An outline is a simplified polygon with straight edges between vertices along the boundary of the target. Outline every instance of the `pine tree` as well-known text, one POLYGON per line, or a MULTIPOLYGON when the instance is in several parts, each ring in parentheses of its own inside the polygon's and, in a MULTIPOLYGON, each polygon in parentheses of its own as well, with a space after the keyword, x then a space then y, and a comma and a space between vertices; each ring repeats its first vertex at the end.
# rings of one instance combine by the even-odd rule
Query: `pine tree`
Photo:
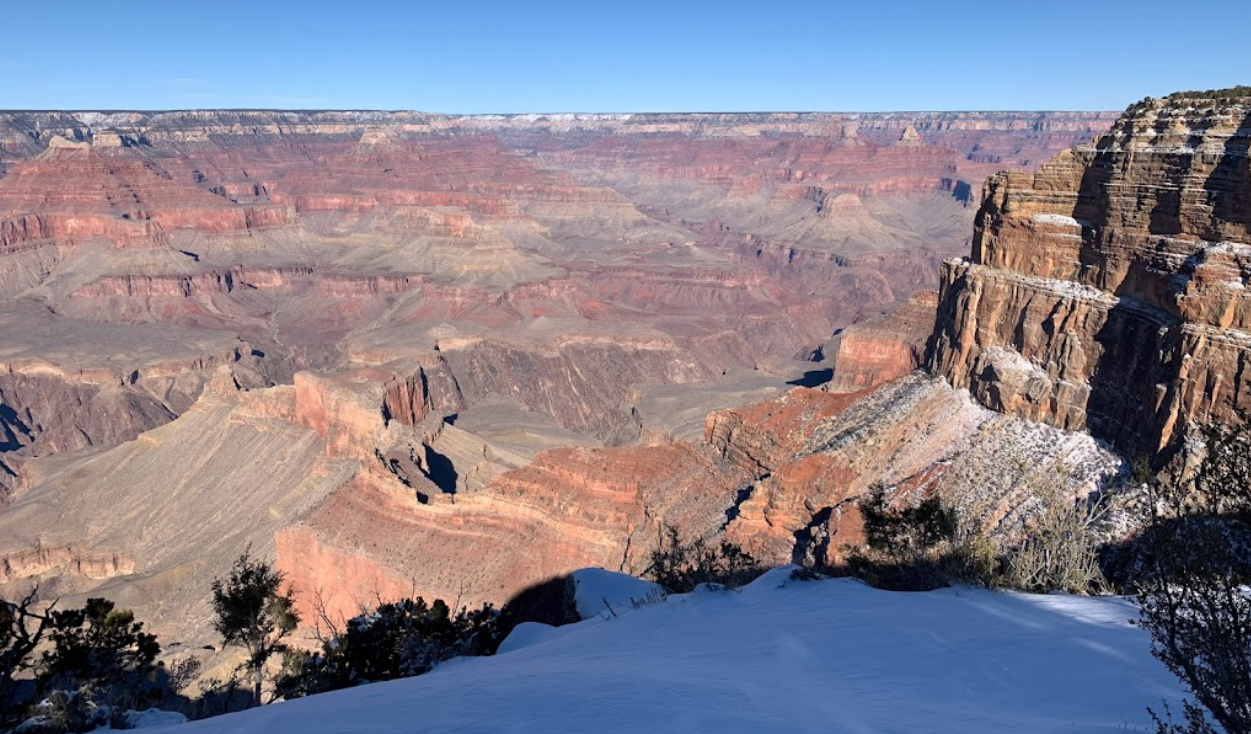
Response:
POLYGON ((282 591, 284 576, 265 561, 251 558, 249 549, 238 558, 226 580, 217 579, 212 583, 213 607, 216 617, 214 627, 223 638, 226 645, 236 645, 244 648, 249 656, 243 666, 253 677, 253 705, 260 705, 266 665, 273 656, 289 649, 283 641, 299 624, 290 590, 282 591))

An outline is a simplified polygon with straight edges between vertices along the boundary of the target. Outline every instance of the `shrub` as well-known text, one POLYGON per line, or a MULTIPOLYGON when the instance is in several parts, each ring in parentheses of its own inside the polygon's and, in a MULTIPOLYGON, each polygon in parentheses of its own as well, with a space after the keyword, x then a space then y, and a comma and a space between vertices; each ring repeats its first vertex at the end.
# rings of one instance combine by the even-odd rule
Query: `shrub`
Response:
POLYGON ((945 507, 937 496, 928 497, 916 505, 899 508, 888 507, 885 486, 876 483, 859 505, 867 544, 870 549, 884 554, 888 557, 901 560, 908 560, 927 553, 940 544, 954 540, 958 527, 956 515, 953 511, 945 507))
POLYGON ((803 567, 796 567, 791 572, 789 576, 789 580, 805 582, 821 580, 825 578, 823 575, 811 569, 803 567))
POLYGON ((864 548, 848 550, 847 565, 852 574, 877 588, 904 591, 930 590, 957 583, 988 586, 997 585, 998 563, 995 544, 979 532, 961 532, 958 515, 935 495, 910 506, 892 506, 888 503, 884 486, 876 483, 859 503, 866 540, 864 548))
POLYGON ((77 691, 92 703, 132 709, 146 708, 161 695, 155 660, 160 651, 156 636, 143 631, 143 623, 135 621, 133 611, 116 608, 113 602, 100 598, 89 599, 83 608, 52 612, 49 616, 48 637, 52 647, 43 653, 40 663, 39 686, 44 690, 77 691))
POLYGON ((698 538, 688 543, 682 541, 677 530, 671 527, 664 530, 665 539, 660 548, 652 552, 651 563, 643 574, 669 593, 689 593, 702 584, 714 584, 729 589, 736 589, 759 577, 765 570, 757 560, 739 546, 723 539, 717 546, 709 546, 705 539, 698 538))
POLYGON ((1202 709, 1188 701, 1184 712, 1189 728, 1182 729, 1169 722, 1161 731, 1212 731, 1203 710, 1207 710, 1228 734, 1251 734, 1251 602, 1245 586, 1251 582, 1251 566, 1244 552, 1251 535, 1246 528, 1235 528, 1217 518, 1189 518, 1183 522, 1170 523, 1166 530, 1158 530, 1154 541, 1156 577, 1143 584, 1139 595, 1140 625, 1152 635, 1152 653, 1186 684, 1202 709))
POLYGON ((1166 489, 1162 498, 1167 506, 1167 512, 1174 516, 1195 515, 1220 516, 1236 519, 1245 524, 1251 522, 1251 431, 1246 426, 1237 428, 1217 424, 1206 427, 1203 431, 1204 456, 1190 485, 1177 483, 1166 489))
POLYGON ((317 654, 301 651, 287 654, 283 671, 275 685, 280 696, 294 698, 371 682, 421 675, 431 670, 438 664, 453 657, 493 655, 513 626, 510 615, 489 605, 476 610, 462 609, 454 613, 442 599, 429 604, 419 597, 380 605, 371 613, 350 620, 341 634, 331 634, 317 654))
POLYGON ((1003 585, 1002 562, 997 544, 981 531, 966 533, 959 542, 954 542, 944 556, 943 573, 950 583, 956 583, 993 588, 1003 585))
POLYGON ((81 690, 55 690, 31 709, 32 716, 19 727, 23 734, 76 734, 90 731, 110 723, 110 710, 94 705, 89 688, 81 690))
POLYGON ((664 601, 667 597, 666 593, 661 589, 653 586, 643 597, 631 597, 630 602, 632 609, 640 609, 658 604, 664 601))
POLYGON ((1025 539, 1006 556, 1004 583, 1012 588, 1037 593, 1060 591, 1075 594, 1096 593, 1106 588, 1106 582, 1099 566, 1098 557, 1101 541, 1095 526, 1108 504, 1101 498, 1094 501, 1067 498, 1057 489, 1045 489, 1038 493, 1043 509, 1028 527, 1025 539))
POLYGON ((1171 734, 1202 734, 1222 729, 1228 734, 1251 734, 1251 601, 1246 586, 1251 583, 1251 434, 1246 428, 1213 427, 1206 430, 1206 455, 1191 484, 1176 484, 1162 493, 1163 507, 1141 539, 1146 569, 1140 575, 1138 600, 1141 626, 1151 634, 1153 654, 1183 681, 1193 696, 1183 707, 1184 725, 1175 722, 1166 707, 1163 717, 1152 712, 1160 732, 1171 734))

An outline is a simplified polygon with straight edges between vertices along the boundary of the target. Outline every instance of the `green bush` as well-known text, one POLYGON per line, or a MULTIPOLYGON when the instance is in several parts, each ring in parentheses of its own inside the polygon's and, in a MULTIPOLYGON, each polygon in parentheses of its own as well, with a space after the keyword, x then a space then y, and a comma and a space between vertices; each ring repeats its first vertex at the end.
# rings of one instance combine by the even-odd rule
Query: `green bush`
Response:
POLYGON ((999 564, 995 544, 980 533, 961 533, 959 518, 954 510, 945 506, 937 496, 928 497, 913 505, 895 506, 888 502, 886 488, 876 483, 859 503, 866 541, 863 548, 848 548, 846 564, 850 573, 877 588, 902 591, 924 591, 959 583, 991 587, 998 584, 999 564))
POLYGON ((664 530, 664 543, 651 554, 651 562, 643 575, 656 583, 668 593, 689 593, 702 584, 714 584, 729 589, 739 588, 763 574, 766 569, 752 556, 737 545, 723 539, 717 546, 710 546, 703 537, 689 542, 682 541, 677 530, 671 527, 664 530))
POLYGON ((477 610, 462 609, 454 613, 444 601, 438 599, 429 605, 420 597, 380 605, 372 613, 349 620, 343 633, 331 633, 316 654, 304 651, 287 653, 284 668, 276 683, 278 696, 294 698, 371 682, 422 675, 452 657, 492 655, 513 627, 511 615, 488 604, 477 610))
POLYGON ((928 497, 916 505, 894 508, 887 506, 885 486, 875 483, 867 496, 859 504, 867 546, 872 550, 882 553, 891 558, 906 560, 928 552, 939 545, 953 541, 958 528, 956 513, 945 507, 938 496, 928 497))
POLYGON ((52 612, 49 616, 48 638, 52 648, 43 653, 39 666, 41 690, 85 691, 93 703, 132 709, 146 708, 161 696, 156 657, 161 651, 156 636, 143 631, 143 623, 135 621, 133 612, 116 608, 113 602, 100 598, 88 599, 83 608, 52 612))
MULTIPOLYGON (((153 708, 182 709, 189 702, 176 692, 187 681, 181 664, 172 670, 155 661, 160 649, 156 636, 146 632, 130 610, 119 609, 109 600, 91 597, 81 609, 55 610, 36 615, 30 608, 33 595, 18 604, 7 604, 5 615, 16 619, 25 614, 29 640, 39 637, 40 656, 24 665, 36 673, 28 688, 38 696, 6 703, 6 725, 25 719, 21 731, 59 734, 86 731, 102 726, 129 728, 128 711, 153 708), (38 618, 37 636, 29 634, 30 620, 38 618)), ((11 629, 9 634, 22 636, 11 629)))

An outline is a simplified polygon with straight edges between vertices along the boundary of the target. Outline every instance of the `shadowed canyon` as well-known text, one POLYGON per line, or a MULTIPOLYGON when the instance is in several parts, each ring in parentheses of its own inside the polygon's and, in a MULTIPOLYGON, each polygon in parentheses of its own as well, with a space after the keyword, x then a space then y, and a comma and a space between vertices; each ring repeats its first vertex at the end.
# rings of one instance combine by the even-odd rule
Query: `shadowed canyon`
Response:
POLYGON ((1251 101, 1171 97, 1112 113, 699 114, 470 116, 359 112, 0 112, 0 587, 40 584, 58 596, 108 595, 178 642, 203 643, 209 585, 249 543, 286 573, 306 614, 318 596, 337 617, 375 598, 414 594, 498 605, 528 587, 586 565, 639 573, 668 525, 699 536, 726 536, 767 562, 834 562, 860 521, 848 508, 874 482, 946 497, 993 533, 1011 533, 1030 509, 1030 475, 1064 465, 1078 494, 1127 469, 1127 458, 1168 452, 1194 422, 1247 409, 1243 364, 1251 349, 1242 292, 1251 271, 1251 185, 1247 165, 1251 101))

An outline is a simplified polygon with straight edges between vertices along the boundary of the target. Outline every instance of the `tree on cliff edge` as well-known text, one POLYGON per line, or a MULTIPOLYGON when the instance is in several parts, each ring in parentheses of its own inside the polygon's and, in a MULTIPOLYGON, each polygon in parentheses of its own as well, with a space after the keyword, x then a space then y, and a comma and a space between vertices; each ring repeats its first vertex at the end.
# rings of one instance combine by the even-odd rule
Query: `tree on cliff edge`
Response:
POLYGON ((226 645, 236 645, 244 648, 249 655, 242 667, 253 676, 253 705, 260 705, 266 665, 274 655, 286 651, 288 647, 283 641, 299 624, 290 590, 282 591, 284 576, 265 561, 250 558, 250 548, 238 558, 226 580, 217 579, 212 583, 213 606, 216 617, 214 627, 223 638, 226 645))

